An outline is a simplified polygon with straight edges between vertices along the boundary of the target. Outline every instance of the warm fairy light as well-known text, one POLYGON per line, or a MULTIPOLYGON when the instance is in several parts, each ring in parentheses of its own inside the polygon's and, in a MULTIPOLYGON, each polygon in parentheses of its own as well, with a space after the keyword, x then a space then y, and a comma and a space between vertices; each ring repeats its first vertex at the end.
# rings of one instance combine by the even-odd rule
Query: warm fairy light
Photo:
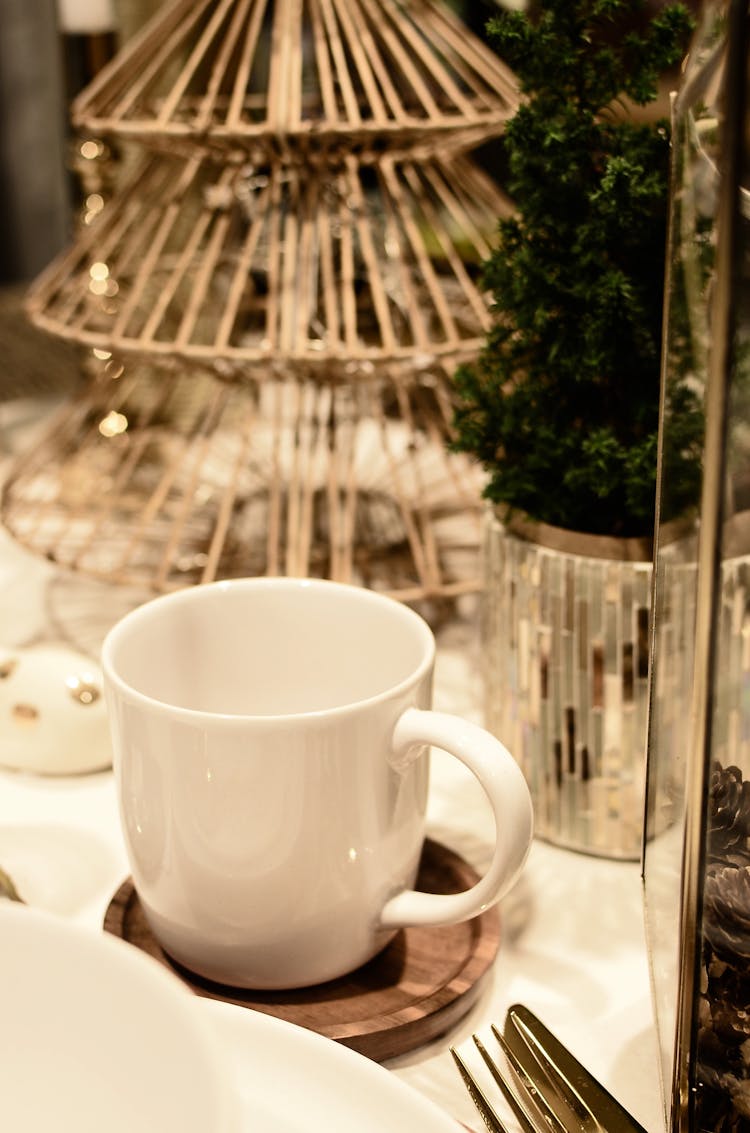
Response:
POLYGON ((124 433, 128 427, 128 418, 123 414, 112 410, 104 417, 99 424, 99 432, 105 437, 113 437, 124 433))
POLYGON ((94 295, 112 297, 117 294, 119 287, 116 281, 110 278, 108 265, 100 260, 91 265, 89 272, 90 276, 89 289, 94 295))
POLYGON ((111 380, 116 380, 120 378, 124 371, 124 365, 112 359, 104 366, 104 372, 107 378, 111 380))
POLYGON ((84 217, 83 215, 84 224, 91 224, 103 210, 105 202, 101 193, 95 192, 91 192, 86 198, 84 205, 84 217))
POLYGON ((110 360, 112 356, 110 351, 105 350, 98 348, 93 348, 93 353, 94 357, 101 361, 105 361, 110 360))
POLYGON ((83 222, 85 225, 89 225, 99 216, 103 209, 105 203, 104 198, 99 192, 91 192, 86 198, 84 203, 83 222))
POLYGON ((93 140, 85 140, 80 147, 80 153, 82 157, 88 160, 93 160, 102 155, 103 147, 101 143, 93 140))

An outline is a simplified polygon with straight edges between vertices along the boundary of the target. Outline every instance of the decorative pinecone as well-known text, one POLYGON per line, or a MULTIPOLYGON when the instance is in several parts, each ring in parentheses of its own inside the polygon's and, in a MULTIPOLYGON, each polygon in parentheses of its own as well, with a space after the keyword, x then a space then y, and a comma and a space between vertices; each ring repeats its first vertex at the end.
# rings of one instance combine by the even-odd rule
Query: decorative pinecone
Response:
POLYGON ((730 766, 724 769, 718 761, 713 761, 710 774, 707 819, 708 852, 713 857, 723 857, 733 851, 746 849, 750 830, 750 782, 743 780, 742 773, 738 767, 730 766))
POLYGON ((696 1109, 695 1113, 696 1127, 702 1131, 714 1130, 718 1133, 746 1133, 750 1114, 748 1106, 749 1097, 748 1080, 742 1077, 736 1079, 732 1074, 712 1071, 705 1072, 705 1067, 699 1066, 697 1071, 698 1085, 696 1095, 696 1109))
POLYGON ((734 765, 723 769, 719 762, 712 763, 707 804, 707 859, 703 893, 702 948, 703 966, 696 1061, 696 1114, 700 1128, 721 1133, 743 1133, 750 1125, 750 985, 750 782, 744 781, 741 770, 734 765))
POLYGON ((704 882, 703 928, 706 941, 720 958, 734 967, 745 966, 750 962, 750 867, 737 868, 732 866, 725 866, 707 874, 704 882))

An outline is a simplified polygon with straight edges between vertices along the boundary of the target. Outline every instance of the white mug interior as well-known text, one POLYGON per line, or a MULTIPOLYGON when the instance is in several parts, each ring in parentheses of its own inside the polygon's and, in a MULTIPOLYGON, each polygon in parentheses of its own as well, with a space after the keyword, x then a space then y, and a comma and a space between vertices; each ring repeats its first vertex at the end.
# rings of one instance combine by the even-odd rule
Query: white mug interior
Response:
POLYGON ((106 645, 110 677, 137 695, 183 711, 232 716, 282 716, 325 712, 386 695, 405 682, 419 677, 434 661, 434 640, 428 625, 413 610, 371 591, 333 584, 323 580, 255 579, 214 583, 181 591, 149 602, 132 612, 113 630, 106 645))

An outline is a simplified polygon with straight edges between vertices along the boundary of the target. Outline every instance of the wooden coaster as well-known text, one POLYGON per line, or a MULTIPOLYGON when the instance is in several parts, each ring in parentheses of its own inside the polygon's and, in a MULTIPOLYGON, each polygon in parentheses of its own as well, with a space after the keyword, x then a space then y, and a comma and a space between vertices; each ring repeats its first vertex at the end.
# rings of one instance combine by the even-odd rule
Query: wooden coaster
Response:
MULTIPOLYGON (((267 992, 230 988, 207 981, 173 962, 153 936, 130 878, 118 890, 106 911, 104 929, 130 942, 177 973, 196 994, 264 1012, 318 1032, 379 1062, 413 1049, 440 1036, 469 1010, 480 992, 481 985, 497 953, 500 938, 499 919, 496 907, 461 925, 402 929, 384 951, 352 974, 312 988, 267 992)), ((426 840, 416 887, 425 891, 448 893, 463 891, 478 881, 477 874, 461 857, 433 840, 426 840)))

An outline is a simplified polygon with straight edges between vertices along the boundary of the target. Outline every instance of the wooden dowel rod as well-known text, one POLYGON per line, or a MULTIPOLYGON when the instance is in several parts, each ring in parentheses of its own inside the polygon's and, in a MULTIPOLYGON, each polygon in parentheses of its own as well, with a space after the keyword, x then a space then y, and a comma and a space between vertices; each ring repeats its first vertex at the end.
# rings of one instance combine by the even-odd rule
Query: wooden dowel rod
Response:
POLYGON ((205 92, 198 103, 195 114, 194 127, 199 132, 204 132, 215 118, 217 106, 229 68, 229 64, 237 49, 253 0, 233 0, 233 11, 230 24, 225 37, 221 40, 218 53, 211 63, 211 69, 205 92))
POLYGON ((235 78, 226 117, 227 129, 237 130, 242 120, 245 100, 253 64, 267 6, 268 0, 255 0, 250 21, 248 24, 242 51, 235 78))
MULTIPOLYGON (((184 96, 189 89, 193 77, 205 61, 210 49, 218 39, 220 30, 235 4, 235 0, 214 0, 213 8, 206 24, 191 47, 177 77, 167 95, 163 99, 156 120, 158 126, 165 127, 176 113, 184 96)), ((210 79, 208 89, 212 88, 210 79)))

